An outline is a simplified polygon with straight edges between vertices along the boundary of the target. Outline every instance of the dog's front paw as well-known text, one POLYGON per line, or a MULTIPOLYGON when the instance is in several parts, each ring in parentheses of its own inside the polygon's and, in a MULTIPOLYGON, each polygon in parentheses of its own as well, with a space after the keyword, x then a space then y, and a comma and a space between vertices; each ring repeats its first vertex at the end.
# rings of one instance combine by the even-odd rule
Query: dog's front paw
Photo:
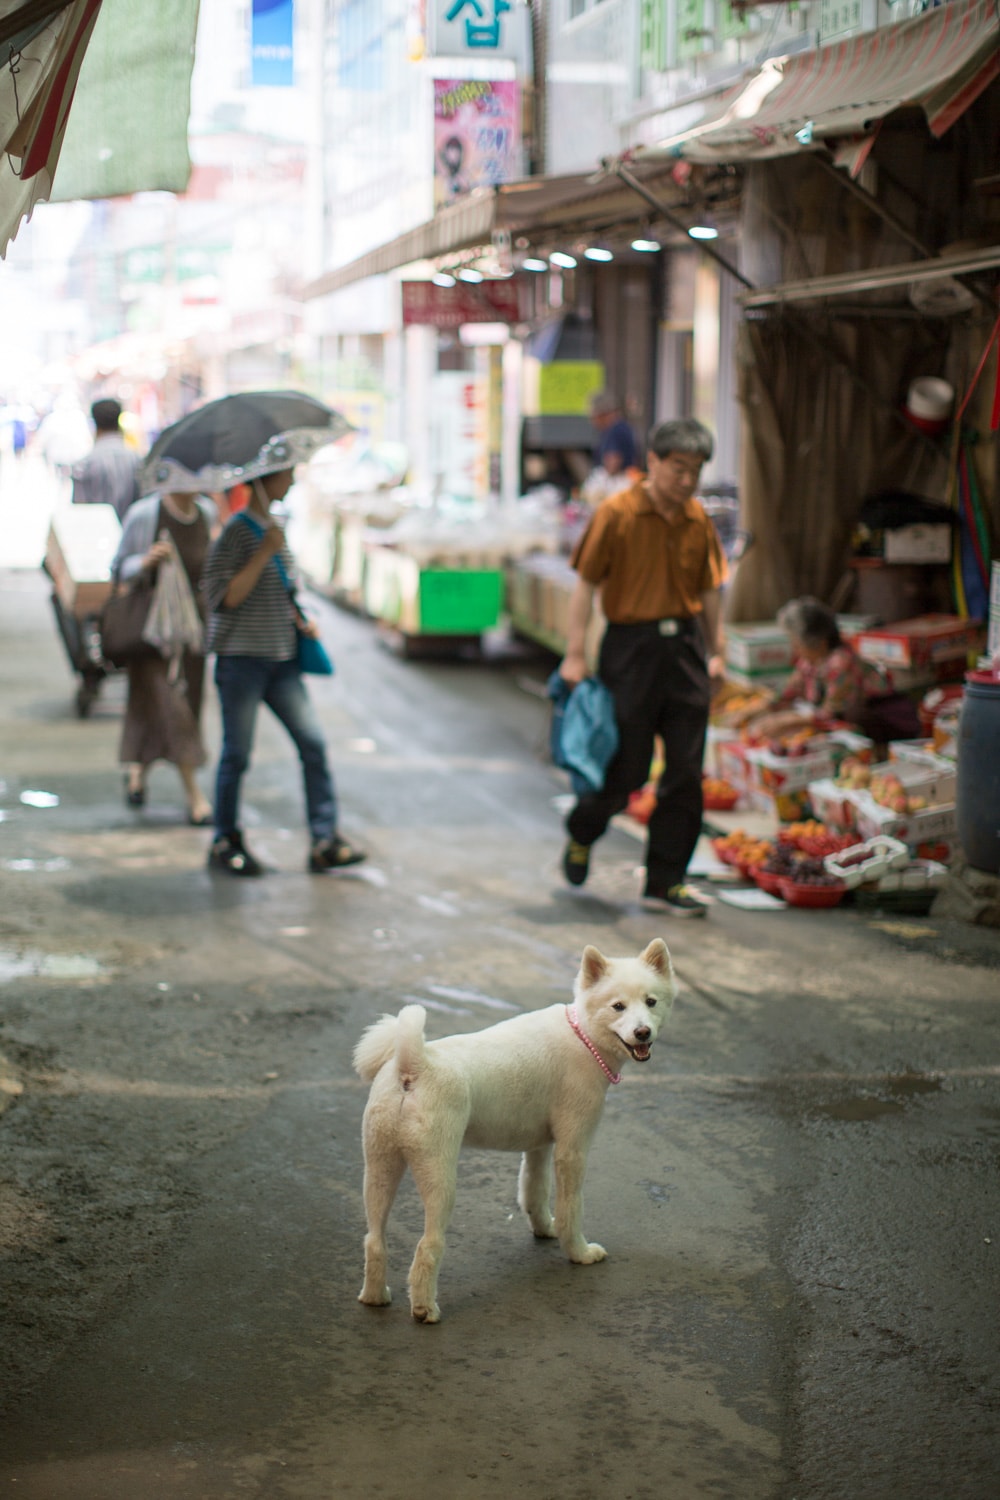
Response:
POLYGON ((570 1258, 575 1264, 593 1264, 604 1260, 607 1256, 607 1252, 604 1247, 596 1243, 584 1243, 579 1250, 571 1253, 570 1258))
POLYGON ((440 1321, 440 1310, 436 1302, 429 1305, 417 1304, 411 1304, 411 1312, 415 1321, 426 1324, 433 1324, 440 1321))
POLYGON ((380 1291, 376 1289, 369 1289, 366 1283, 357 1299, 363 1304, 370 1306, 386 1306, 391 1304, 392 1299, 390 1290, 388 1286, 383 1286, 380 1291))

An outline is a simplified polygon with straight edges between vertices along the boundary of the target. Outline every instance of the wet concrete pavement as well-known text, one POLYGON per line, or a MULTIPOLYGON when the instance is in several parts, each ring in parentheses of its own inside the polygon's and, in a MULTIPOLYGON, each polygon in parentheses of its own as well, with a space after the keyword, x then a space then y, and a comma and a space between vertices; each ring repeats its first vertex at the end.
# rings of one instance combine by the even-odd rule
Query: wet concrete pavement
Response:
MULTIPOLYGON (((545 666, 400 662, 379 646, 370 624, 321 607, 338 677, 312 686, 329 737, 348 833, 370 846, 371 863, 327 879, 307 876, 297 771, 281 731, 264 722, 247 788, 248 840, 277 870, 260 883, 212 879, 204 869, 206 833, 185 826, 179 784, 161 767, 144 813, 124 808, 116 753, 123 683, 108 681, 90 721, 74 719, 71 677, 39 575, 0 573, 0 1101, 2 1490, 34 1500, 317 1499, 338 1496, 655 1500, 701 1496, 803 1500, 994 1496, 1000 1456, 996 1323, 1000 1242, 1000 935, 971 927, 854 911, 753 914, 716 905, 706 923, 667 923, 638 909, 637 844, 618 830, 601 843, 586 890, 569 893, 559 876, 561 778, 545 764, 546 709, 528 690, 545 666), (361 1308, 361 1087, 349 1055, 366 1022, 417 997, 439 1036, 567 998, 583 944, 635 953, 658 933, 671 945, 682 993, 652 1060, 611 1091, 588 1169, 585 1230, 610 1250, 604 1265, 571 1267, 553 1244, 534 1243, 515 1206, 516 1159, 481 1152, 465 1155, 441 1283, 442 1325, 419 1328, 405 1312, 405 1270, 420 1228, 416 1194, 404 1186, 390 1224, 392 1309, 361 1308), (51 793, 58 806, 26 805, 24 791, 51 793)), ((218 746, 217 714, 209 701, 206 738, 218 746)))

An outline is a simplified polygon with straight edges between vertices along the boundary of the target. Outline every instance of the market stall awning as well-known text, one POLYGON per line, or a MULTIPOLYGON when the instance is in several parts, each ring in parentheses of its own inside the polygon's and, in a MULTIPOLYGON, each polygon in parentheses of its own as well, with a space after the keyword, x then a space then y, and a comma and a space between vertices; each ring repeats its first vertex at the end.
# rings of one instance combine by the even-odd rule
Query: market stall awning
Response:
POLYGON ((147 0, 0 0, 0 39, 4 47, 0 71, 0 132, 4 154, 0 163, 0 254, 38 201, 105 198, 151 189, 183 191, 190 172, 187 137, 191 77, 199 0, 172 0, 169 6, 150 5, 147 0))
POLYGON ((778 304, 820 300, 874 291, 882 291, 925 283, 940 283, 943 279, 993 272, 1000 268, 1000 244, 966 252, 871 268, 864 271, 846 272, 794 282, 786 282, 776 287, 755 289, 741 295, 740 299, 746 309, 754 309, 778 304))
POLYGON ((857 172, 874 138, 873 131, 888 114, 907 104, 923 108, 932 132, 940 137, 1000 73, 1000 15, 993 0, 951 0, 917 17, 810 51, 767 60, 757 72, 723 95, 701 121, 651 147, 652 153, 709 163, 773 157, 811 149, 823 140, 841 143, 841 161, 857 172))
MULTIPOLYGON (((440 210, 433 218, 344 265, 319 276, 301 291, 305 301, 327 295, 368 277, 388 272, 413 263, 492 244, 496 233, 525 234, 538 239, 594 232, 619 224, 640 223, 650 212, 635 195, 611 170, 598 169, 586 174, 532 178, 471 192, 464 200, 440 210)), ((680 193, 671 177, 672 164, 650 161, 634 166, 635 174, 667 201, 676 200, 680 193)))

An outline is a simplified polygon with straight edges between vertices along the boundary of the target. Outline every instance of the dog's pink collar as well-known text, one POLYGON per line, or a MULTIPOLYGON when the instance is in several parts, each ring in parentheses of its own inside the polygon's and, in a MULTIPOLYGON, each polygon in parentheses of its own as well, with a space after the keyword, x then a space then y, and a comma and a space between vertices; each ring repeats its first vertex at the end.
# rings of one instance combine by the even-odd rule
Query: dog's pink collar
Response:
POLYGON ((574 1031, 593 1056, 611 1084, 616 1084, 620 1083, 622 1075, 614 1072, 610 1069, 594 1044, 581 1027, 577 1015, 575 1005, 571 1005, 566 1008, 567 1020, 574 1031))

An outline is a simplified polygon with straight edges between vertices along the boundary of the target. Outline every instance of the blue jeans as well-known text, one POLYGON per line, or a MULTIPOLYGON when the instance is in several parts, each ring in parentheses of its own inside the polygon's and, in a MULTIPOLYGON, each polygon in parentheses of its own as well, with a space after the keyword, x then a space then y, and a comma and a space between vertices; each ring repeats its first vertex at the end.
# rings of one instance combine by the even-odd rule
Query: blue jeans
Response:
POLYGON ((223 723, 223 743, 217 774, 214 817, 217 838, 231 835, 239 830, 239 802, 242 777, 250 762, 258 707, 262 703, 269 707, 291 736, 301 760, 309 829, 313 840, 330 838, 336 833, 338 818, 337 800, 322 733, 295 660, 277 661, 259 657, 219 655, 216 660, 215 677, 223 723))

